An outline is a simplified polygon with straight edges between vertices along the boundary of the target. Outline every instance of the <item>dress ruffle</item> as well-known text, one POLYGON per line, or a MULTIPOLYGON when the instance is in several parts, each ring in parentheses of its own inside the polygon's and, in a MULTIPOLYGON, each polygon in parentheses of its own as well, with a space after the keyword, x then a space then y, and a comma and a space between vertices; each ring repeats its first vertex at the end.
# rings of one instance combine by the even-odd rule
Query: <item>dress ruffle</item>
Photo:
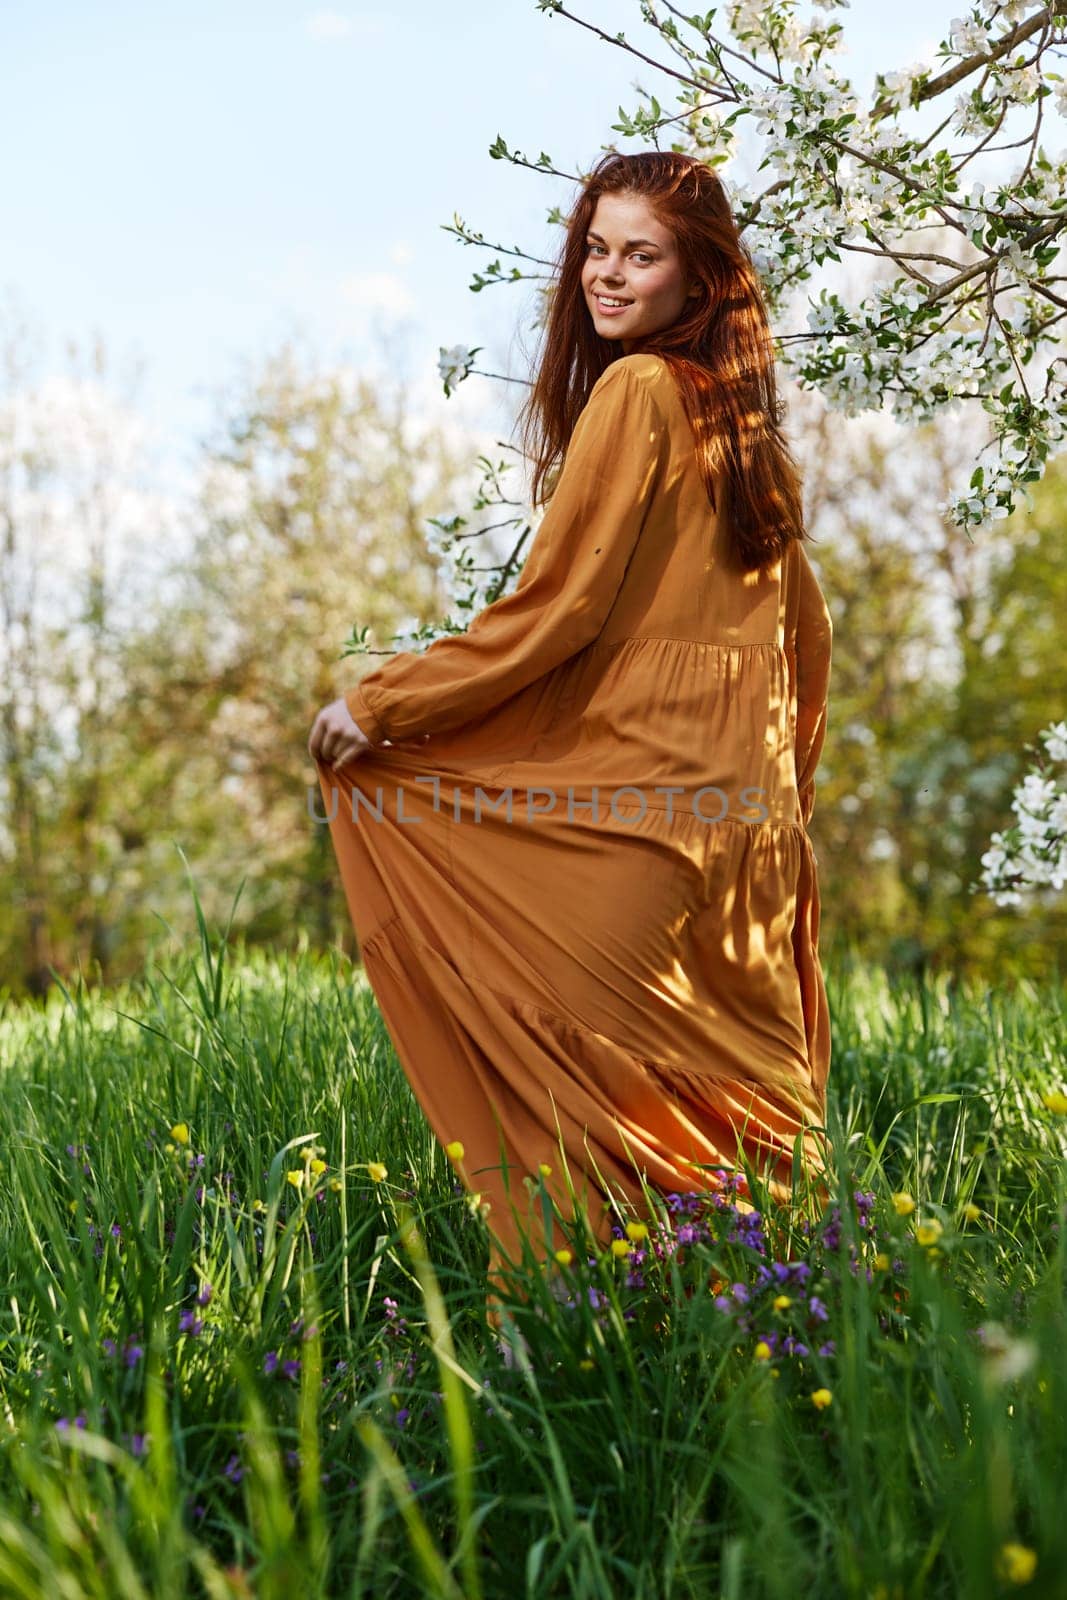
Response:
POLYGON ((821 1123, 830 1029, 817 954, 818 890, 811 842, 799 823, 702 822, 697 816, 632 805, 597 825, 590 815, 535 814, 530 822, 484 807, 484 786, 381 748, 320 779, 364 965, 406 1075, 438 1139, 464 1144, 464 1181, 487 1202, 495 1261, 520 1256, 519 1226, 529 1227, 528 1198, 543 1161, 553 1169, 545 1184, 566 1217, 573 1206, 559 1146, 596 1238, 610 1238, 612 1195, 642 1207, 641 1176, 658 1193, 717 1187, 717 1170, 738 1168, 742 1149, 777 1200, 789 1200, 794 1141, 799 1137, 809 1172, 823 1171, 822 1150, 811 1126, 821 1123))

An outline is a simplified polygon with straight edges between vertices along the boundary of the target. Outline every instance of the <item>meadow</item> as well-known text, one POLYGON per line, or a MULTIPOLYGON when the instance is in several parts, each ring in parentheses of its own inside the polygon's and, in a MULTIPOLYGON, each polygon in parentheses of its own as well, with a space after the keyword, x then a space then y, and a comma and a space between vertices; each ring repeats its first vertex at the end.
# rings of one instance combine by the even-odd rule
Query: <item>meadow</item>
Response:
POLYGON ((1065 1022, 1062 985, 985 989, 937 979, 896 981, 853 962, 826 969, 835 1036, 828 1119, 839 1168, 833 1202, 814 1216, 767 1205, 739 1215, 729 1185, 707 1196, 651 1196, 643 1214, 620 1215, 611 1249, 595 1252, 572 1221, 556 1218, 553 1244, 565 1294, 553 1295, 535 1255, 509 1313, 526 1342, 509 1361, 485 1324, 486 1225, 414 1102, 361 970, 334 952, 266 956, 206 927, 197 902, 198 937, 149 960, 137 980, 105 992, 57 982, 45 1004, 0 1002, 3 1290, 0 1306, 0 1596, 76 1600, 401 1596, 767 1600, 798 1595, 886 1600, 1067 1594, 1067 1342, 1064 1315, 1065 1022))

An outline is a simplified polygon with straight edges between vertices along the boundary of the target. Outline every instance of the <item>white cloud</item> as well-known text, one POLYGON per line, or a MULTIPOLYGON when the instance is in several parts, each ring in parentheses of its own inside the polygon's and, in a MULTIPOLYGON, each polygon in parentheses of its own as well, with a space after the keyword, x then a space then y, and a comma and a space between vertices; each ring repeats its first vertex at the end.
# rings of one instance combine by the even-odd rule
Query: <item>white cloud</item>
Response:
POLYGON ((312 39, 320 41, 349 37, 357 32, 362 36, 379 35, 385 31, 387 18, 381 14, 366 13, 355 19, 331 10, 320 10, 306 19, 305 30, 312 39))
POLYGON ((306 30, 310 37, 317 40, 333 39, 347 36, 353 31, 352 20, 334 11, 325 10, 317 12, 306 20, 306 30))
POLYGON ((375 310, 398 314, 413 310, 416 302, 399 277, 390 273, 373 273, 345 278, 340 284, 340 293, 343 300, 362 311, 375 310))

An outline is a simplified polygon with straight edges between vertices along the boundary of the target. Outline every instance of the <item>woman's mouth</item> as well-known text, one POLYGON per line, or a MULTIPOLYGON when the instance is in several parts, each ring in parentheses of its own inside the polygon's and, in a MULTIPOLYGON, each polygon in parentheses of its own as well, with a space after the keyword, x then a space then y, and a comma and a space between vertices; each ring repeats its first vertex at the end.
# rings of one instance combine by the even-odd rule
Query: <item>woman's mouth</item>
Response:
POLYGON ((615 297, 606 297, 599 294, 594 294, 594 299, 598 308, 603 315, 613 316, 625 311, 633 302, 629 300, 620 300, 615 297))

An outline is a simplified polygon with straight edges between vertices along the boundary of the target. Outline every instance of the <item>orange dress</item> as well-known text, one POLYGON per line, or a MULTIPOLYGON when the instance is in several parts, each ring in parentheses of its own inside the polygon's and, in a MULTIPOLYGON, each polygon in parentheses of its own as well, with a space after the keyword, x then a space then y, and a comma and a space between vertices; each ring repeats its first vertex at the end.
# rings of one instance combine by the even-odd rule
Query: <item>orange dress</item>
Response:
POLYGON ((573 431, 562 471, 514 590, 482 611, 464 633, 391 658, 344 695, 349 710, 375 748, 334 771, 320 759, 317 769, 348 905, 366 973, 404 1070, 438 1140, 463 1144, 459 1175, 487 1203, 491 1278, 507 1254, 517 1260, 541 1163, 551 1168, 545 1186, 568 1218, 577 1195, 600 1242, 611 1239, 613 1188, 644 1211, 640 1175, 659 1194, 715 1188, 743 1150, 775 1199, 788 1203, 794 1140, 817 1181, 830 1175, 823 1124, 831 1033, 818 951, 819 893, 809 823, 825 726, 831 650, 831 616, 801 543, 760 573, 745 573, 732 557, 729 528, 711 512, 682 403, 663 358, 640 353, 615 359, 598 379, 573 431))

